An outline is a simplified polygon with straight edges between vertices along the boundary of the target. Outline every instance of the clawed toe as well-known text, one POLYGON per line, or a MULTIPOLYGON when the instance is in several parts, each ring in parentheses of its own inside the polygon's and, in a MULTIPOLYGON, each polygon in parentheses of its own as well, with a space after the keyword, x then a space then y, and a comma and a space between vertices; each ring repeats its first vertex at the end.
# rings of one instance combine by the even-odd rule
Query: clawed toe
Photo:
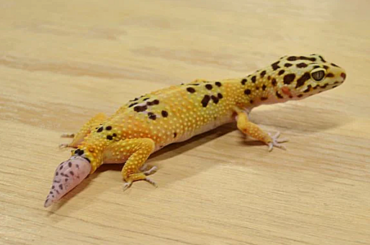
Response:
POLYGON ((289 140, 284 138, 282 139, 278 139, 279 135, 280 137, 280 132, 276 132, 278 133, 274 133, 276 134, 272 136, 271 133, 268 133, 272 140, 272 142, 268 143, 268 151, 272 151, 274 146, 275 147, 285 150, 286 150, 286 147, 280 143, 288 142, 287 141, 289 140))

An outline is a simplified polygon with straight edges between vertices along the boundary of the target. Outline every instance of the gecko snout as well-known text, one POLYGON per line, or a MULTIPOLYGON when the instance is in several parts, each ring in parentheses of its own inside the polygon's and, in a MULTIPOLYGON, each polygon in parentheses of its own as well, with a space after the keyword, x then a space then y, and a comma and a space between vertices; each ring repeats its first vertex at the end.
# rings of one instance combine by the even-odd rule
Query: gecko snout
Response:
POLYGON ((53 203, 59 200, 59 199, 70 191, 83 181, 89 174, 91 170, 91 166, 89 162, 85 159, 79 156, 72 156, 68 161, 63 162, 56 168, 52 186, 43 206, 48 207, 53 203))

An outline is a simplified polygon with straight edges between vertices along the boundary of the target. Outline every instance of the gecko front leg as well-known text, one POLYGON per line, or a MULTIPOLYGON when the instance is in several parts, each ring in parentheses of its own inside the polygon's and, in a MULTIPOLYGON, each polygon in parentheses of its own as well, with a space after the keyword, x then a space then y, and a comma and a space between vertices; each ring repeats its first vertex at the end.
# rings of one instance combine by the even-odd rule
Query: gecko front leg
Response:
POLYGON ((100 113, 96 115, 83 125, 77 133, 66 134, 62 134, 61 137, 66 138, 73 138, 72 142, 68 144, 60 144, 59 147, 64 148, 68 147, 77 148, 88 134, 106 120, 106 115, 102 113, 100 113))
POLYGON ((268 147, 268 151, 272 151, 273 147, 277 147, 282 149, 286 149, 284 145, 280 144, 289 141, 286 139, 279 139, 280 133, 281 132, 278 132, 274 135, 267 133, 260 128, 255 124, 249 121, 247 114, 242 110, 238 108, 235 109, 235 110, 237 114, 236 118, 237 124, 238 129, 245 134, 258 140, 265 143, 268 147))
POLYGON ((103 158, 105 162, 122 162, 126 161, 124 166, 121 171, 123 179, 125 182, 124 186, 124 190, 130 187, 134 181, 144 180, 156 186, 155 182, 146 177, 154 172, 158 169, 156 167, 152 167, 152 168, 146 171, 142 171, 143 166, 150 155, 154 150, 155 146, 155 142, 151 139, 147 138, 139 138, 137 139, 129 139, 121 140, 117 142, 113 143, 105 149, 103 158))

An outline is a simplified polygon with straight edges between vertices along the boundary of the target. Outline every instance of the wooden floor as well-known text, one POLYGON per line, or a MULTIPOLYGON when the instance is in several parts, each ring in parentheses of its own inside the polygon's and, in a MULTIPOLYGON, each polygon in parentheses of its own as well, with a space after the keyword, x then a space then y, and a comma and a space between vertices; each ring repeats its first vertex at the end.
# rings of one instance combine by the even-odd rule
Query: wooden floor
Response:
POLYGON ((247 244, 254 245, 277 244, 347 244, 370 244, 370 28, 370 0, 289 1, 273 0, 241 0, 175 1, 165 0, 97 1, 1 0, 0 8, 0 244, 247 244), (227 125, 182 144, 171 145, 150 158, 149 163, 160 168, 152 177, 160 187, 156 188, 144 182, 135 183, 128 191, 122 193, 121 165, 105 165, 56 205, 45 210, 43 203, 50 187, 55 167, 70 156, 69 150, 59 150, 58 145, 69 141, 59 137, 62 133, 75 131, 87 120, 98 112, 111 114, 128 100, 150 91, 200 78, 215 79, 239 77, 270 64, 283 55, 320 53, 327 59, 345 68, 348 74, 346 82, 336 89, 302 101, 262 107, 252 112, 251 119, 269 132, 279 131, 290 140, 287 151, 276 149, 268 154, 266 146, 251 140, 246 141, 233 125, 227 125))

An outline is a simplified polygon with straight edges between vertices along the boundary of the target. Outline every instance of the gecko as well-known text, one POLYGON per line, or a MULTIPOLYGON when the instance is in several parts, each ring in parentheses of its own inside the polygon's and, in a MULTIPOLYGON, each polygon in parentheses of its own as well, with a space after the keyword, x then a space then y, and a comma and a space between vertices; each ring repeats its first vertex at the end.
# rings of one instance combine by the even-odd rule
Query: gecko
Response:
POLYGON ((170 87, 153 92, 131 100, 120 108, 116 113, 109 117, 101 112, 85 123, 76 134, 64 135, 73 138, 72 142, 62 146, 73 148, 70 158, 57 166, 51 188, 44 203, 44 207, 48 207, 57 201, 83 181, 87 177, 92 174, 104 163, 125 163, 121 172, 124 183, 123 188, 128 189, 134 181, 144 180, 156 186, 154 181, 147 177, 157 171, 156 167, 147 168, 145 162, 151 154, 170 144, 185 141, 194 136, 213 129, 221 125, 236 121, 237 128, 246 135, 266 144, 270 152, 274 147, 284 148, 285 139, 279 138, 280 133, 272 134, 265 131, 249 120, 248 116, 252 109, 263 104, 270 104, 302 99, 334 88, 342 84, 346 78, 345 70, 333 63, 327 62, 321 55, 313 54, 302 56, 285 56, 264 68, 244 77, 234 79, 212 80, 199 79, 189 83, 170 87))

